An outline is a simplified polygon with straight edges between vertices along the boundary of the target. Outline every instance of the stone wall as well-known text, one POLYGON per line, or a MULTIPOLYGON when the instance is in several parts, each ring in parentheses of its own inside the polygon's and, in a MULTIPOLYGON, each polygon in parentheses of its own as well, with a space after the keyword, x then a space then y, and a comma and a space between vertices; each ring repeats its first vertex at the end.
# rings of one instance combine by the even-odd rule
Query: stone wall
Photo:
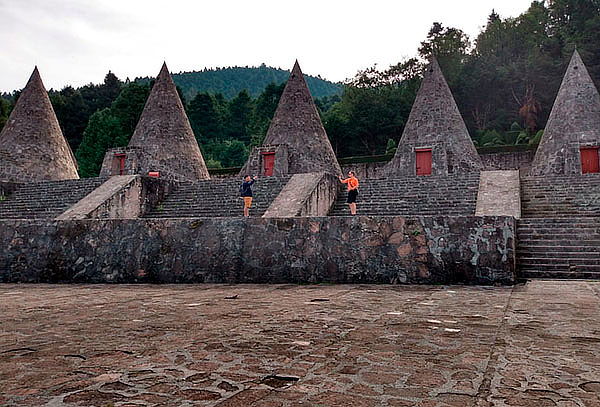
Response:
POLYGON ((147 213, 166 197, 173 189, 175 185, 167 180, 136 175, 112 176, 98 188, 78 202, 55 219, 60 220, 105 219, 135 219, 147 213))
POLYGON ((246 163, 239 172, 238 175, 242 177, 246 175, 264 175, 264 166, 263 161, 264 153, 275 153, 273 171, 273 176, 284 176, 289 173, 288 148, 286 145, 263 145, 253 148, 246 163))
POLYGON ((316 173, 294 174, 266 211, 263 217, 270 218, 283 218, 301 216, 326 216, 337 196, 339 184, 337 178, 330 174, 323 172, 316 173))
POLYGON ((0 282, 51 282, 132 283, 137 282, 182 283, 428 283, 510 284, 515 282, 515 220, 510 217, 420 217, 410 218, 386 216, 382 217, 323 217, 276 219, 258 218, 229 218, 167 219, 43 221, 0 221, 0 228, 0 282))
POLYGON ((108 177, 118 175, 134 175, 140 173, 138 155, 140 153, 140 149, 135 147, 120 147, 109 149, 105 154, 100 173, 100 177, 108 177), (123 167, 121 171, 119 155, 123 160, 123 167))
POLYGON ((342 171, 345 177, 349 171, 354 171, 358 179, 370 179, 383 178, 387 175, 383 171, 388 161, 381 162, 373 162, 351 163, 342 165, 342 171))
POLYGON ((484 170, 515 170, 519 169, 527 171, 532 163, 535 154, 535 150, 528 150, 526 151, 500 152, 496 153, 480 153, 484 168, 484 170))
MULTIPOLYGON (((493 152, 479 151, 484 170, 515 170, 520 169, 526 172, 531 165, 535 154, 535 149, 523 151, 493 152)), ((361 162, 352 163, 346 161, 349 159, 343 159, 342 172, 346 174, 351 170, 355 171, 359 179, 373 179, 386 177, 384 169, 389 161, 361 162)), ((357 157, 357 160, 365 159, 367 157, 357 157)))

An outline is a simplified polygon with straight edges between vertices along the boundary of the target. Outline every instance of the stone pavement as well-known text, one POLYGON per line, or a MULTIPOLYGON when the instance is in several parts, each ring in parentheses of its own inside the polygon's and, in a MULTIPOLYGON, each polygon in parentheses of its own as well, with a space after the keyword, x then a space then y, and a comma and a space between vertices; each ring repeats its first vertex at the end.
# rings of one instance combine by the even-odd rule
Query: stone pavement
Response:
POLYGON ((402 286, 186 285, 175 286, 123 285, 0 285, 0 406, 250 406, 254 407, 329 406, 500 406, 600 406, 600 282, 553 280, 503 288, 402 286))

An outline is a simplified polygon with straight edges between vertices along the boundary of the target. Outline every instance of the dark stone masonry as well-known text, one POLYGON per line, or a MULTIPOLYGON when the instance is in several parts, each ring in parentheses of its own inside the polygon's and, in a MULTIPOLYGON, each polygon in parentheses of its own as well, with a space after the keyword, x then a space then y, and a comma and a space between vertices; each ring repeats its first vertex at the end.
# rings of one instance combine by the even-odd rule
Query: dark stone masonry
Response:
POLYGON ((209 178, 208 171, 181 101, 177 92, 176 87, 165 64, 164 63, 152 89, 128 147, 137 148, 136 158, 139 166, 138 173, 159 172, 161 177, 176 180, 201 180, 209 178))
POLYGON ((68 143, 64 137, 47 93, 36 66, 10 115, 6 124, 0 133, 0 181, 27 182, 42 180, 54 180, 75 179, 79 178, 75 158, 68 143))
POLYGON ((415 158, 417 149, 430 149, 431 155, 432 175, 445 175, 453 173, 461 173, 477 171, 482 168, 481 160, 469 135, 468 131, 437 61, 434 57, 425 72, 423 80, 402 135, 395 156, 389 164, 387 170, 390 175, 414 176, 416 165, 415 158))
POLYGON ((49 161, 72 160, 70 151, 55 152, 49 147, 65 143, 36 69, 3 132, 0 153, 0 281, 12 282, 169 283, 290 283, 513 284, 520 277, 600 277, 597 223, 600 195, 598 152, 600 132, 600 97, 578 54, 574 53, 533 165, 533 151, 516 148, 476 151, 438 62, 433 59, 426 71, 396 153, 390 163, 372 162, 386 157, 362 158, 354 168, 344 159, 344 171, 355 169, 359 176, 358 217, 349 217, 346 188, 335 177, 342 173, 298 63, 294 65, 263 144, 253 150, 241 174, 258 175, 250 219, 243 219, 238 177, 211 180, 168 69, 163 65, 128 147, 113 149, 106 154, 100 178, 74 180, 62 172, 58 180, 44 180, 51 173, 49 161), (46 153, 21 157, 7 151, 30 134, 46 153), (14 183, 12 169, 28 165, 26 173, 42 181, 14 183))
POLYGON ((600 96, 579 54, 575 51, 568 67, 546 126, 545 131, 535 156, 530 174, 535 175, 560 174, 581 174, 582 168, 580 149, 586 147, 596 148, 596 158, 600 144, 600 96))
POLYGON ((425 283, 510 284, 515 282, 515 238, 514 219, 510 217, 335 217, 271 219, 214 218, 153 220, 21 221, 0 221, 0 240, 5 244, 0 256, 0 282, 58 282, 121 283, 146 282, 169 283, 425 283))
MULTIPOLYGON (((264 141, 263 146, 286 146, 285 150, 278 152, 274 150, 276 163, 274 169, 276 175, 317 172, 325 171, 336 175, 341 174, 340 166, 328 138, 298 62, 296 61, 289 77, 264 141), (278 155, 285 155, 285 159, 281 159, 278 155), (285 164, 286 168, 282 169, 280 164, 285 164)), ((264 165, 261 159, 265 149, 254 149, 240 175, 249 173, 264 174, 264 165)))

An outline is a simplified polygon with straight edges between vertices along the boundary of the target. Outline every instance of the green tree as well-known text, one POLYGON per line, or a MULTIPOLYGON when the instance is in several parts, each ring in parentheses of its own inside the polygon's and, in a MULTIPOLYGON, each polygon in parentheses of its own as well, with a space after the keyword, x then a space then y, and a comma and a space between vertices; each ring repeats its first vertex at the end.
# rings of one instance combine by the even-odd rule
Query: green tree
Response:
POLYGON ((239 140, 246 144, 251 143, 248 126, 249 126, 253 109, 252 100, 249 94, 246 90, 242 90, 229 104, 229 110, 226 123, 226 136, 232 140, 239 140))
POLYGON ((0 131, 1 131, 9 117, 12 106, 9 101, 5 99, 2 97, 0 97, 0 131))
POLYGON ((150 91, 150 86, 132 82, 125 86, 111 106, 111 114, 118 119, 124 134, 127 138, 127 142, 131 138, 141 115, 150 91))
POLYGON ((205 143, 214 139, 219 140, 223 139, 223 125, 222 116, 217 109, 215 98, 207 93, 198 93, 189 103, 187 111, 188 117, 196 138, 199 143, 205 143))
POLYGON ((65 137, 74 151, 79 145, 82 138, 82 134, 86 127, 90 115, 88 106, 80 91, 68 85, 59 92, 50 92, 49 96, 65 137))
POLYGON ((123 146, 127 146, 127 138, 124 134, 119 119, 113 115, 111 109, 107 108, 94 113, 90 118, 89 123, 84 133, 82 141, 76 152, 76 156, 79 167, 79 172, 81 177, 93 177, 99 174, 105 153, 109 148, 123 146))
POLYGON ((440 22, 434 22, 432 27, 429 32, 425 41, 421 42, 419 49, 419 53, 422 58, 427 59, 432 56, 436 57, 440 65, 449 84, 452 85, 457 80, 461 73, 463 63, 466 59, 471 45, 468 37, 462 30, 451 27, 444 27, 440 22))

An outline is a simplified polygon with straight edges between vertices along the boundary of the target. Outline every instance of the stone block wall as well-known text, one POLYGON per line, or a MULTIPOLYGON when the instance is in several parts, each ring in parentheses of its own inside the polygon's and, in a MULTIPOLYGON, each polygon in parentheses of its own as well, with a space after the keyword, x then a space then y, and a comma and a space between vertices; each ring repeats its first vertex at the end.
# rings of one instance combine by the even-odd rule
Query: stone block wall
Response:
POLYGON ((249 158, 244 166, 240 171, 238 175, 240 176, 251 175, 263 175, 263 153, 275 153, 275 158, 273 170, 273 176, 284 176, 289 173, 288 150, 288 146, 284 145, 261 145, 263 146, 254 147, 251 152, 249 158))
POLYGON ((112 176, 105 182, 55 219, 60 220, 103 219, 134 219, 144 215, 165 198, 175 187, 174 183, 167 180, 136 175, 112 176))
POLYGON ((343 176, 346 177, 349 171, 354 171, 358 179, 370 179, 384 178, 386 175, 384 171, 385 165, 387 164, 387 160, 382 162, 374 162, 352 163, 342 165, 343 176))
POLYGON ((270 218, 281 218, 301 216, 326 216, 336 198, 339 184, 338 180, 333 175, 323 172, 316 173, 294 174, 266 211, 263 217, 270 218))
MULTIPOLYGON (((532 150, 503 152, 495 152, 491 153, 483 151, 479 153, 483 166, 483 170, 519 170, 527 171, 531 166, 536 150, 532 150)), ((345 162, 342 166, 342 170, 344 174, 351 170, 355 171, 359 179, 370 179, 383 178, 387 176, 384 169, 389 161, 377 161, 375 162, 363 162, 351 163, 345 162)), ((407 154, 407 157, 413 157, 410 165, 414 165, 414 154, 407 154)), ((437 159, 438 163, 444 157, 438 157, 437 159)), ((433 173, 444 174, 442 170, 433 173)), ((436 166, 435 161, 431 165, 436 166)), ((358 157, 359 160, 365 157, 358 157)))
POLYGON ((121 147, 110 149, 105 153, 100 173, 100 177, 108 177, 118 175, 135 175, 139 173, 139 163, 138 154, 140 154, 139 148, 133 147, 121 147), (119 167, 119 161, 117 157, 119 155, 124 155, 124 164, 123 173, 120 174, 119 167))
POLYGON ((512 217, 320 217, 279 219, 275 218, 212 218, 149 220, 0 221, 0 282, 175 283, 423 283, 513 284, 515 280, 515 225, 512 217))
POLYGON ((535 155, 535 150, 529 150, 525 151, 504 152, 480 154, 483 164, 485 170, 516 170, 520 169, 525 171, 528 170, 532 163, 535 155))

